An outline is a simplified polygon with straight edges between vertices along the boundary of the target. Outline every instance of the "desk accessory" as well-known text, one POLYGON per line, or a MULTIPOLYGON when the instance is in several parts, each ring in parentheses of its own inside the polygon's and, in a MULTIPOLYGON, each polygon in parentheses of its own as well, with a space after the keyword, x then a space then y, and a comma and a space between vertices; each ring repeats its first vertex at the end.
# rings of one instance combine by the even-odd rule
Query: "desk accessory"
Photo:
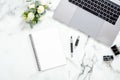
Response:
POLYGON ((78 36, 75 42, 75 47, 77 47, 79 43, 79 40, 80 36, 78 36))
POLYGON ((107 56, 103 56, 103 61, 110 61, 114 60, 114 59, 113 55, 105 55, 107 56))
POLYGON ((111 63, 114 59, 113 55, 105 55, 104 57, 103 55, 103 60, 106 64, 107 62, 107 64, 110 68, 111 66, 112 68, 111 63))
POLYGON ((70 46, 71 58, 73 57, 73 53, 75 48, 78 46, 79 42, 79 40, 80 36, 78 36, 75 42, 75 44, 73 44, 73 37, 71 35, 70 40, 70 46))
POLYGON ((42 31, 32 33, 31 35, 30 33, 30 37, 32 41, 31 41, 33 45, 32 44, 33 48, 33 49, 35 56, 39 72, 40 71, 51 69, 65 64, 66 64, 65 54, 64 56, 64 54, 62 45, 60 39, 59 35, 58 30, 54 28, 49 28, 51 29, 40 30, 42 31))
POLYGON ((111 49, 116 57, 118 55, 120 54, 120 47, 117 47, 117 45, 115 45, 111 47, 111 49))
POLYGON ((71 59, 73 56, 73 40, 71 35, 70 40, 70 45, 71 55, 71 59))

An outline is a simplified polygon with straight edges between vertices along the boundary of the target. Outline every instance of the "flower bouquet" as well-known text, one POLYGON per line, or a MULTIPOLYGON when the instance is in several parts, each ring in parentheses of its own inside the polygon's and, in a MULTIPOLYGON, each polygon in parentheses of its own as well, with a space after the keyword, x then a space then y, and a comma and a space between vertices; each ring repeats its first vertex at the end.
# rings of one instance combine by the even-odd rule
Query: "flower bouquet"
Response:
POLYGON ((42 4, 38 1, 34 1, 36 2, 33 2, 29 5, 27 9, 22 15, 23 19, 28 23, 29 23, 31 28, 33 28, 33 26, 39 22, 40 21, 41 21, 46 12, 47 6, 47 5, 42 4))

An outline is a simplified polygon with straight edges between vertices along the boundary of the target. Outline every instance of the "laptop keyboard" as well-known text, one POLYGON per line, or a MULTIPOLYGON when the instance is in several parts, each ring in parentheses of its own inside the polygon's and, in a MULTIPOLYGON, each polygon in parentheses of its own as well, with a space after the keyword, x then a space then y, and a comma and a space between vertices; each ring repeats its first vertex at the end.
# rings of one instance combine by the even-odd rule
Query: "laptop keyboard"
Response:
POLYGON ((84 9, 85 10, 86 10, 91 13, 101 18, 114 25, 115 25, 116 22, 119 17, 120 13, 120 6, 108 0, 70 0, 68 1, 84 9))

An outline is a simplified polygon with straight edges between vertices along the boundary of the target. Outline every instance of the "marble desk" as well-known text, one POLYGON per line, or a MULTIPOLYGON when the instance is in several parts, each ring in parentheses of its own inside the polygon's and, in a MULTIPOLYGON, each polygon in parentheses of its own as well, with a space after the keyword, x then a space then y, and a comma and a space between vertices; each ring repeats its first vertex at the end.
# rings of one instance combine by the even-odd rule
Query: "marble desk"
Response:
MULTIPOLYGON (((103 56, 106 55, 114 55, 110 48, 98 42, 79 31, 73 29, 53 19, 52 16, 53 16, 55 7, 51 8, 51 10, 46 12, 47 13, 43 21, 34 26, 33 30, 28 25, 23 22, 21 18, 21 14, 24 10, 25 8, 24 7, 26 6, 20 6, 22 5, 24 1, 19 4, 14 5, 9 8, 8 7, 10 4, 9 0, 1 0, 0 2, 0 6, 4 4, 4 8, 0 8, 0 11, 2 11, 2 13, 0 13, 0 80, 120 80, 120 56, 114 56, 114 60, 109 63, 104 62, 103 60, 103 56), (49 28, 51 27, 55 27, 59 29, 61 41, 63 45, 63 47, 67 62, 66 65, 56 68, 50 70, 44 71, 39 72, 37 68, 35 60, 34 55, 30 42, 29 37, 28 35, 33 32, 42 30, 43 29, 49 28), (78 46, 74 49, 73 58, 71 58, 70 47, 70 36, 73 36, 73 42, 78 37, 76 36, 80 36, 80 42, 78 46)), ((120 34, 118 34, 113 44, 120 45, 120 34)), ((11 0, 12 1, 16 3, 15 0, 11 0)))

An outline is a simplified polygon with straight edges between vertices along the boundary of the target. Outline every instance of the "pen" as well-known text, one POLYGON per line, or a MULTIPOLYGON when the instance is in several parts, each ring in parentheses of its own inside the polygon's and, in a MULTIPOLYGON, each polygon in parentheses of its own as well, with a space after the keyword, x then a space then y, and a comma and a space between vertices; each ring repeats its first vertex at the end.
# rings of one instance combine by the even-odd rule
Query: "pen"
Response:
POLYGON ((71 57, 73 57, 73 40, 71 35, 70 42, 70 47, 71 53, 71 57))
POLYGON ((80 36, 78 36, 75 43, 75 47, 79 46, 78 45, 80 36))

